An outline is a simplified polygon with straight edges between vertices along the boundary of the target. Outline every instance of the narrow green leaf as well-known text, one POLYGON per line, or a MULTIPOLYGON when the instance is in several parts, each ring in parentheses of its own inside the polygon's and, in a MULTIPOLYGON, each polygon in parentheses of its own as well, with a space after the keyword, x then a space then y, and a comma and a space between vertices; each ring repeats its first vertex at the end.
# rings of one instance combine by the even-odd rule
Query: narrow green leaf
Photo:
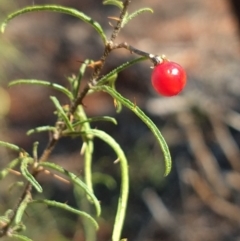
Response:
POLYGON ((121 188, 118 203, 117 213, 115 219, 112 237, 112 240, 120 240, 120 238, 125 218, 127 204, 129 189, 129 180, 128 165, 127 160, 124 153, 118 143, 109 135, 103 131, 95 129, 91 129, 86 132, 86 134, 90 134, 99 138, 108 144, 115 152, 118 158, 120 164, 121 172, 121 188))
POLYGON ((120 66, 116 68, 104 76, 100 79, 99 80, 97 84, 97 86, 102 85, 109 82, 110 80, 111 82, 111 78, 120 72, 136 63, 143 61, 147 59, 146 57, 141 57, 134 59, 135 60, 128 61, 120 66))
POLYGON ((93 193, 80 178, 73 173, 66 170, 60 166, 54 163, 46 162, 42 163, 39 163, 39 166, 41 166, 49 168, 59 172, 66 176, 76 185, 77 185, 82 188, 85 192, 91 199, 96 209, 97 216, 99 216, 101 212, 101 208, 99 202, 93 193))
POLYGON ((68 117, 63 109, 63 108, 60 104, 57 98, 53 96, 50 97, 50 98, 53 102, 59 114, 63 120, 69 130, 73 131, 74 130, 71 123, 68 118, 68 117))
POLYGON ((46 11, 57 12, 66 14, 71 15, 78 18, 87 23, 91 25, 98 33, 102 39, 104 44, 107 42, 107 39, 102 28, 99 23, 95 21, 91 18, 83 13, 75 9, 61 6, 57 5, 34 5, 36 6, 32 6, 26 7, 15 12, 9 15, 8 16, 4 21, 1 26, 1 32, 4 32, 6 26, 10 20, 16 17, 25 13, 31 12, 42 11, 46 11))
POLYGON ((23 215, 26 209, 28 204, 31 200, 31 194, 32 193, 28 192, 25 197, 22 201, 18 207, 16 211, 16 215, 14 220, 15 222, 15 224, 19 224, 21 222, 22 218, 23 215))
POLYGON ((99 91, 104 91, 111 95, 112 97, 117 99, 119 101, 126 107, 136 114, 148 127, 152 132, 158 141, 160 145, 162 151, 164 155, 165 165, 165 175, 166 177, 169 173, 171 169, 172 164, 171 157, 168 146, 164 138, 159 130, 149 117, 145 115, 145 114, 142 110, 129 100, 125 98, 119 93, 112 89, 111 87, 105 85, 103 86, 98 86, 92 87, 94 90, 99 91))
POLYGON ((67 96, 71 100, 73 100, 73 96, 71 92, 64 87, 58 84, 49 82, 48 81, 40 80, 31 79, 31 80, 24 79, 20 79, 18 80, 12 81, 9 83, 9 87, 11 87, 15 85, 23 84, 27 84, 38 85, 50 87, 56 90, 61 92, 67 96))
POLYGON ((95 117, 89 118, 88 117, 87 122, 93 122, 104 121, 111 122, 116 125, 117 125, 117 122, 115 118, 107 116, 103 116, 101 117, 95 117))
POLYGON ((39 142, 34 142, 33 145, 33 158, 35 162, 38 161, 38 150, 39 142))
POLYGON ((28 164, 33 163, 33 159, 31 158, 23 158, 21 163, 20 168, 22 174, 32 185, 37 191, 41 193, 43 191, 41 186, 28 170, 28 164))
POLYGON ((106 0, 102 2, 104 3, 102 4, 107 5, 113 5, 119 7, 117 8, 123 9, 123 2, 122 1, 114 0, 106 0))
POLYGON ((91 60, 87 60, 89 59, 85 60, 82 64, 79 69, 79 72, 77 77, 71 79, 71 82, 72 90, 74 98, 77 98, 77 94, 78 95, 81 83, 82 80, 86 70, 89 63, 91 63, 91 60))
POLYGON ((56 131, 56 127, 52 126, 41 126, 43 127, 39 127, 29 130, 28 130, 26 134, 29 135, 33 134, 34 133, 47 132, 45 131, 49 132, 53 132, 56 131))
POLYGON ((108 79, 108 82, 111 83, 115 83, 117 79, 118 75, 116 72, 113 76, 112 74, 108 79))
MULTIPOLYGON (((83 147, 81 151, 81 153, 84 148, 84 153, 83 151, 84 157, 84 176, 87 187, 93 192, 92 173, 92 159, 94 147, 93 140, 92 136, 86 135, 81 135, 83 140, 83 147)), ((81 126, 80 131, 87 131, 91 129, 90 123, 86 120, 88 120, 86 114, 82 105, 79 105, 76 112, 76 119, 78 119, 81 121, 83 121, 83 124, 81 126)))
MULTIPOLYGON (((109 85, 112 89, 116 90, 116 86, 115 83, 118 75, 115 73, 113 76, 112 75, 108 81, 109 85)), ((119 113, 120 113, 122 109, 122 105, 121 102, 120 102, 116 99, 114 99, 114 105, 116 109, 116 112, 119 113)))
POLYGON ((88 118, 85 120, 81 120, 74 123, 73 122, 73 127, 77 127, 79 125, 83 125, 81 124, 88 123, 102 121, 112 122, 113 124, 117 125, 117 122, 115 118, 107 116, 104 116, 100 117, 96 117, 88 118))
POLYGON ((88 219, 93 224, 96 229, 98 229, 98 225, 95 219, 87 213, 76 209, 64 203, 62 203, 55 201, 49 200, 43 199, 45 200, 35 200, 31 201, 31 204, 38 203, 43 203, 49 206, 50 206, 63 209, 64 210, 71 212, 88 219))
POLYGON ((131 20, 137 16, 143 13, 148 12, 153 13, 153 10, 150 8, 142 8, 130 14, 125 18, 122 26, 124 26, 131 20))
POLYGON ((23 149, 13 144, 6 142, 0 141, 0 146, 2 146, 10 149, 14 151, 21 152, 23 151, 23 149))
POLYGON ((19 240, 26 241, 33 241, 33 240, 23 235, 17 234, 13 234, 15 233, 11 234, 10 236, 19 240))
POLYGON ((14 213, 15 212, 11 209, 9 209, 5 211, 4 216, 10 219, 14 213))
POLYGON ((7 176, 9 172, 9 170, 13 168, 19 164, 21 160, 21 158, 17 158, 13 160, 7 165, 7 167, 1 170, 0 173, 0 180, 1 180, 7 176))

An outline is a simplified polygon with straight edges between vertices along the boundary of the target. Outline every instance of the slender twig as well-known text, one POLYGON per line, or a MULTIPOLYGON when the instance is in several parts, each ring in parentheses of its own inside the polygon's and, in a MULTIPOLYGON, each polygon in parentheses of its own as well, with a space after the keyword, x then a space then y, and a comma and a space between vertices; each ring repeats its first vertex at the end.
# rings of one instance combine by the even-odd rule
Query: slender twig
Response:
POLYGON ((114 44, 112 47, 112 49, 124 48, 128 50, 132 53, 134 53, 141 56, 145 57, 152 61, 153 64, 156 65, 160 63, 165 59, 167 58, 164 55, 160 56, 156 55, 146 52, 143 51, 135 48, 127 43, 128 42, 124 42, 119 44, 114 44))
POLYGON ((88 84, 79 95, 75 101, 73 103, 70 109, 70 113, 75 113, 76 109, 77 109, 78 105, 82 104, 83 99, 84 99, 88 92, 90 88, 88 84))
POLYGON ((39 159, 39 162, 43 162, 47 160, 55 147, 59 139, 51 138, 53 139, 50 139, 48 144, 44 151, 39 159))
POLYGON ((122 27, 122 23, 127 12, 128 7, 131 1, 130 0, 126 0, 124 3, 123 8, 120 14, 120 16, 115 28, 114 29, 114 30, 111 36, 111 42, 113 42, 116 38, 120 31, 122 27))

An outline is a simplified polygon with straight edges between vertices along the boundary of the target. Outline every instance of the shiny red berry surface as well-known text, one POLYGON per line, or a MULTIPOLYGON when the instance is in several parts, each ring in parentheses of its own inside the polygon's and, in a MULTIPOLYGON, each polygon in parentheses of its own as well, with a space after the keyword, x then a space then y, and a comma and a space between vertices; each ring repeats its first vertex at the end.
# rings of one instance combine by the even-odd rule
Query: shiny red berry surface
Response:
POLYGON ((160 94, 164 96, 172 96, 176 95, 180 92, 182 91, 186 84, 187 78, 185 70, 178 64, 177 63, 166 60, 163 61, 163 62, 156 65, 153 70, 151 78, 152 84, 155 90, 160 94))

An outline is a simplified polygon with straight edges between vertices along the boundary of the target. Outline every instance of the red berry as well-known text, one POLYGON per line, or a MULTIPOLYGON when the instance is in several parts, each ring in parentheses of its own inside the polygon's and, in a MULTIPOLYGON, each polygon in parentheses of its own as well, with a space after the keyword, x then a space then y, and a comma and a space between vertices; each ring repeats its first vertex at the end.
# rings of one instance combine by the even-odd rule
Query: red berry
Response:
POLYGON ((151 78, 152 84, 155 90, 160 94, 164 96, 172 96, 176 95, 180 92, 181 92, 185 85, 187 80, 186 73, 184 69, 178 64, 174 62, 163 60, 163 62, 156 65, 153 70, 151 78))

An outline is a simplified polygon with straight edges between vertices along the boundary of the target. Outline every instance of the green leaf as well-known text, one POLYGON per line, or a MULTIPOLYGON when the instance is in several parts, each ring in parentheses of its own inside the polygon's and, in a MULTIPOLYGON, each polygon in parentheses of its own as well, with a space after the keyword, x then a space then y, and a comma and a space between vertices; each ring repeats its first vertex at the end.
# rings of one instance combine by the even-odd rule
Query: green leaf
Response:
POLYGON ((76 209, 64 203, 62 203, 55 201, 49 200, 43 199, 45 200, 35 200, 31 201, 31 204, 38 203, 43 203, 49 206, 50 206, 63 209, 64 210, 74 213, 80 216, 88 219, 93 224, 96 229, 98 229, 98 225, 94 218, 87 213, 76 209))
POLYGON ((15 212, 11 209, 9 209, 5 211, 4 216, 10 219, 14 213, 15 212))
POLYGON ((77 77, 75 76, 71 78, 69 78, 70 84, 71 82, 72 90, 74 98, 77 98, 79 91, 82 79, 85 73, 87 67, 90 62, 91 64, 91 60, 87 60, 89 59, 85 60, 82 64, 79 69, 79 72, 77 77))
POLYGON ((116 72, 113 76, 112 74, 108 79, 108 82, 111 83, 115 83, 117 79, 118 75, 116 72))
MULTIPOLYGON (((87 187, 93 192, 92 177, 92 158, 94 147, 93 140, 92 136, 82 135, 83 143, 83 147, 81 151, 81 153, 84 148, 84 153, 83 151, 84 157, 84 176, 87 187)), ((82 123, 80 131, 87 131, 91 129, 90 123, 86 120, 88 120, 86 114, 82 105, 79 105, 75 114, 76 118, 84 122, 82 123)))
POLYGON ((36 163, 38 160, 38 150, 39 142, 34 142, 33 145, 33 158, 36 163))
POLYGON ((17 152, 23 152, 25 151, 21 148, 13 144, 6 142, 0 141, 0 146, 2 146, 10 149, 17 152))
POLYGON ((52 126, 41 126, 43 127, 39 127, 29 130, 28 130, 26 134, 29 135, 33 134, 34 133, 38 133, 47 131, 48 132, 52 132, 56 131, 56 127, 52 126))
POLYGON ((7 176, 9 172, 9 170, 13 168, 19 164, 21 160, 21 158, 17 158, 13 160, 7 165, 7 167, 1 170, 0 173, 0 180, 1 180, 7 176))
POLYGON ((66 170, 62 167, 54 163, 46 162, 42 163, 39 163, 39 166, 41 166, 49 168, 59 172, 68 177, 71 181, 73 183, 78 186, 82 188, 85 192, 91 199, 94 205, 95 205, 97 216, 99 216, 101 212, 101 208, 99 202, 93 193, 80 178, 73 173, 66 170))
POLYGON ((15 12, 9 15, 8 16, 4 21, 1 26, 1 32, 4 32, 7 24, 8 24, 9 21, 16 17, 25 13, 31 12, 42 11, 46 11, 57 12, 67 14, 76 17, 89 24, 96 30, 102 39, 104 44, 107 42, 107 39, 102 28, 99 23, 95 21, 91 18, 83 13, 75 9, 61 6, 57 5, 34 5, 36 6, 32 6, 26 7, 15 12))
POLYGON ((58 113, 61 117, 64 122, 69 130, 73 131, 74 130, 70 121, 63 108, 60 104, 57 98, 53 96, 50 97, 50 98, 53 102, 58 112, 58 113))
POLYGON ((48 81, 40 80, 31 79, 31 80, 24 79, 20 79, 18 80, 12 81, 9 83, 9 87, 11 87, 15 85, 23 84, 27 84, 38 85, 50 87, 65 94, 71 100, 73 100, 73 96, 71 92, 64 87, 58 84, 49 82, 48 81))
MULTIPOLYGON (((94 193, 92 179, 92 161, 94 146, 93 139, 92 135, 82 135, 83 142, 81 150, 81 154, 84 155, 84 170, 83 170, 85 182, 89 190, 94 193)), ((82 105, 79 105, 76 110, 75 115, 76 120, 81 120, 79 121, 83 123, 75 128, 75 129, 81 131, 86 131, 90 129, 91 129, 90 124, 90 123, 87 118, 86 114, 82 105)), ((83 194, 82 190, 78 188, 74 188, 74 193, 76 201, 77 200, 79 200, 78 205, 78 207, 88 211, 90 207, 87 202, 87 200, 83 198, 83 194)), ((96 240, 96 233, 89 225, 87 221, 88 220, 84 220, 82 221, 86 240, 96 240)), ((88 195, 87 199, 89 199, 88 195)))
POLYGON ((137 16, 143 13, 148 12, 153 13, 153 10, 150 8, 142 8, 136 11, 131 14, 130 14, 125 18, 124 19, 122 26, 122 27, 124 26, 131 20, 137 16))
POLYGON ((106 0, 102 2, 104 3, 102 4, 107 5, 113 5, 119 7, 117 8, 123 9, 123 2, 122 1, 114 0, 106 0))
POLYGON ((165 176, 167 176, 170 172, 172 164, 171 157, 168 146, 164 138, 159 130, 149 117, 145 115, 145 114, 142 110, 129 100, 125 98, 119 93, 112 89, 111 87, 105 85, 103 86, 96 86, 91 88, 97 91, 102 91, 106 92, 119 101, 126 107, 136 114, 148 127, 152 132, 158 141, 160 145, 162 151, 164 155, 165 165, 165 176))
POLYGON ((117 125, 117 122, 115 118, 107 116, 99 116, 101 117, 96 117, 88 118, 85 120, 81 120, 74 123, 73 122, 73 127, 77 127, 79 125, 83 125, 84 123, 88 123, 102 121, 112 122, 113 124, 117 125))
POLYGON ((22 174, 32 185, 37 191, 41 193, 43 191, 41 186, 33 176, 28 170, 28 164, 31 163, 31 164, 33 163, 33 159, 31 158, 23 158, 21 163, 20 168, 22 174))
POLYGON ((136 63, 137 63, 148 59, 145 57, 140 57, 133 60, 129 61, 128 61, 120 66, 116 68, 104 76, 97 82, 97 86, 105 84, 112 80, 111 78, 115 76, 120 72, 136 63))
POLYGON ((28 193, 26 194, 24 199, 22 201, 18 207, 16 211, 16 215, 14 220, 16 224, 19 224, 21 222, 22 218, 23 215, 26 209, 28 204, 31 200, 31 194, 30 192, 26 192, 28 193))
POLYGON ((17 234, 11 234, 10 236, 19 240, 26 241, 33 241, 33 240, 23 235, 17 234))
POLYGON ((84 153, 84 168, 85 180, 86 184, 91 191, 93 192, 92 175, 92 158, 94 149, 94 145, 92 139, 92 137, 86 136, 83 137, 84 142, 83 144, 85 148, 84 153))
MULTIPOLYGON (((112 76, 108 82, 110 87, 115 90, 116 90, 116 86, 115 83, 117 78, 117 74, 116 74, 112 76)), ((121 102, 120 102, 116 99, 114 99, 114 105, 116 109, 116 112, 119 113, 120 113, 122 109, 122 105, 121 102)))
POLYGON ((120 240, 120 238, 124 222, 126 211, 128 197, 129 189, 129 180, 128 165, 127 160, 124 153, 118 143, 109 135, 103 131, 95 129, 91 129, 86 132, 86 134, 90 134, 99 138, 108 144, 115 152, 118 158, 120 164, 121 172, 121 185, 120 196, 119 196, 117 212, 115 219, 112 237, 112 240, 120 240))

